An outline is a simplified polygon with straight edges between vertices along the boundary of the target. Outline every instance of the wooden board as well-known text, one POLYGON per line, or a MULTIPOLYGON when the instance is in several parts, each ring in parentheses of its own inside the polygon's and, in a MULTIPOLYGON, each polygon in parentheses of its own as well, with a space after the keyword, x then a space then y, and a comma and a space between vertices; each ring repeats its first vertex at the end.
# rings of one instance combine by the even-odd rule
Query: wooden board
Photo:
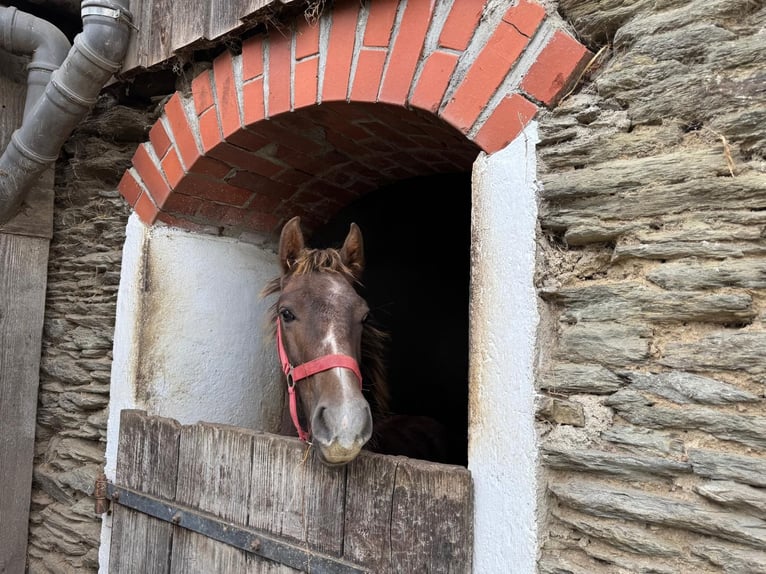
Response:
POLYGON ((165 562, 172 573, 206 573, 291 574, 316 570, 317 556, 326 556, 377 574, 409 572, 470 574, 471 570, 473 533, 472 487, 470 473, 464 468, 363 452, 351 465, 339 468, 327 467, 298 439, 258 433, 227 426, 201 423, 182 427, 130 410, 122 418, 119 444, 117 486, 131 488, 165 498, 175 491, 175 502, 185 508, 224 520, 228 530, 243 526, 309 554, 305 564, 284 565, 211 538, 183 528, 185 517, 177 527, 165 521, 164 525, 172 530, 172 549, 168 547, 168 532, 161 533, 149 517, 140 525, 132 512, 115 504, 111 572, 134 572, 133 565, 124 566, 124 560, 138 560, 138 546, 145 555, 158 556, 167 551, 165 562), (177 450, 168 445, 173 435, 181 438, 177 450), (127 555, 125 549, 128 540, 138 541, 127 555), (156 538, 155 550, 143 545, 156 538), (177 473, 169 472, 175 455, 177 473), (160 488, 157 481, 160 477, 169 483, 160 488), (141 477, 132 477, 126 474, 131 469, 141 477), (160 463, 168 472, 158 472, 160 463), (115 544, 121 556, 115 558, 115 544))
MULTIPOLYGON (((52 169, 41 180, 24 213, 0 228, 0 461, 3 483, 0 495, 0 572, 15 574, 24 572, 25 566, 31 488, 38 386, 47 276, 47 264, 52 224, 52 169)), ((4 152, 14 130, 21 126, 26 89, 24 67, 27 60, 0 51, 0 137, 0 151, 4 152)))
MULTIPOLYGON (((238 524, 245 524, 247 520, 249 485, 253 437, 245 431, 239 432, 232 428, 210 425, 196 425, 189 427, 184 427, 181 434, 176 501, 238 524)), ((215 572, 241 572, 246 569, 247 555, 244 551, 187 530, 179 529, 174 540, 171 564, 171 574, 203 574, 215 572)))
MULTIPOLYGON (((174 420, 157 417, 146 417, 142 411, 125 410, 121 414, 116 477, 118 483, 166 500, 174 500, 181 426, 174 420)), ((173 528, 171 524, 116 505, 114 509, 109 572, 123 574, 166 574, 169 570, 168 556, 171 550, 173 528)))
POLYGON ((0 233, 0 462, 3 482, 0 491, 0 560, 0 573, 21 574, 25 571, 27 537, 30 502, 41 347, 46 290, 49 241, 45 239, 0 233))
POLYGON ((272 14, 288 5, 300 5, 305 0, 214 0, 210 2, 180 2, 176 0, 132 0, 130 6, 136 28, 132 35, 120 75, 130 76, 132 72, 161 65, 177 55, 183 55, 189 51, 211 47, 224 37, 241 32, 267 20, 272 14))

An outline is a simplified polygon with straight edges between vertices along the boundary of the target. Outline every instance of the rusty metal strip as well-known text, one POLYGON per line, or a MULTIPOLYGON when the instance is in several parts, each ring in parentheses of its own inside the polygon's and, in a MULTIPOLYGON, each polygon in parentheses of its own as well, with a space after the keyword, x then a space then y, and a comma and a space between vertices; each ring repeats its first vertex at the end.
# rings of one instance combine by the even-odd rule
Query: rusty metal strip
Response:
POLYGON ((107 482, 107 496, 113 503, 173 524, 234 547, 301 571, 316 574, 373 574, 370 570, 329 555, 318 553, 253 529, 236 525, 209 514, 107 482))

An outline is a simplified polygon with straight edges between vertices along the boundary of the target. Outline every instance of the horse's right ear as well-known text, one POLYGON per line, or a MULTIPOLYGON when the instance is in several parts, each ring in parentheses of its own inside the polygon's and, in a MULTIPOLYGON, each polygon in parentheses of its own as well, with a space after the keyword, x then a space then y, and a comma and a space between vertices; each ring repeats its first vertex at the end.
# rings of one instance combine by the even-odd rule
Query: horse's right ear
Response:
POLYGON ((356 280, 360 282, 365 264, 363 241, 361 230, 356 223, 351 223, 349 232, 340 251, 341 257, 344 263, 350 270, 356 280))
POLYGON ((295 216, 286 223, 281 231, 279 247, 279 258, 283 273, 287 273, 294 265, 300 253, 304 248, 304 240, 300 225, 300 216, 295 216))

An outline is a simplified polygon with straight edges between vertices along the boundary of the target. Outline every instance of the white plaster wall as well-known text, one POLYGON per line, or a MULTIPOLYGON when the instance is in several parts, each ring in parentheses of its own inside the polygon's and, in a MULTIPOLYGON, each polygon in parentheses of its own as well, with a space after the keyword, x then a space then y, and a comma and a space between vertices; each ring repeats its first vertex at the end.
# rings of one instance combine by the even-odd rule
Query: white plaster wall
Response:
MULTIPOLYGON (((142 409, 151 414, 173 418, 184 424, 203 421, 224 423, 258 430, 277 431, 280 420, 282 394, 276 352, 264 335, 267 310, 272 301, 260 299, 259 292, 265 283, 279 273, 277 258, 272 250, 231 239, 200 235, 169 228, 147 228, 133 213, 128 222, 118 297, 108 423, 105 472, 107 479, 114 481, 119 429, 119 412, 124 409, 142 409)), ((105 519, 100 550, 100 572, 107 572, 111 523, 105 519)))
POLYGON ((481 154, 474 164, 472 180, 472 254, 471 289, 469 443, 468 464, 474 483, 474 573, 479 574, 530 574, 536 571, 537 540, 536 491, 537 444, 534 423, 534 368, 536 329, 539 321, 533 279, 535 264, 535 238, 537 215, 535 145, 537 141, 537 123, 532 121, 525 131, 504 149, 490 156, 481 154))

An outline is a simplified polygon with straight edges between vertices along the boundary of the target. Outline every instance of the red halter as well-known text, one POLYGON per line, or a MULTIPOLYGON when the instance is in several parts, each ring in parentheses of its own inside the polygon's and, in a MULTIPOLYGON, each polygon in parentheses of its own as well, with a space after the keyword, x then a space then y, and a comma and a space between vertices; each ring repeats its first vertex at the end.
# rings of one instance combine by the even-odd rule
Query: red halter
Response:
POLYGON ((309 441, 310 433, 303 430, 300 424, 297 411, 297 400, 295 390, 295 384, 299 381, 320 372, 338 367, 351 370, 359 380, 360 390, 362 386, 362 376, 357 361, 351 356, 339 354, 325 355, 296 366, 291 365, 282 341, 280 317, 277 315, 277 324, 276 335, 279 358, 285 376, 286 374, 289 399, 289 407, 291 418, 301 440, 305 442, 309 441))

